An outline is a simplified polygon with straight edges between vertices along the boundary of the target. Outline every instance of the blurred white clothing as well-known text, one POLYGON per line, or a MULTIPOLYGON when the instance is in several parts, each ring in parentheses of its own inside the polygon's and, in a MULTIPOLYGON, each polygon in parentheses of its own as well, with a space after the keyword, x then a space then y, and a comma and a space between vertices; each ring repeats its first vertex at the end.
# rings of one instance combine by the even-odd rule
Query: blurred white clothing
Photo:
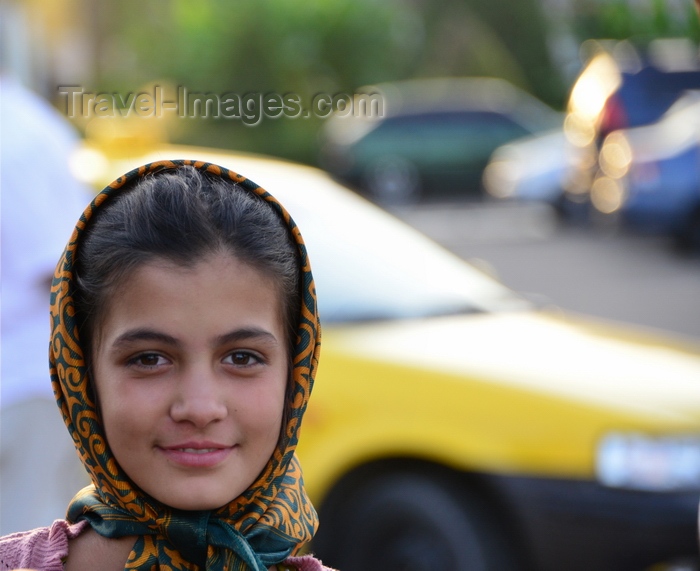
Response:
POLYGON ((66 507, 72 496, 87 480, 53 397, 48 370, 49 310, 49 287, 54 268, 78 218, 90 199, 89 191, 71 175, 67 160, 79 141, 71 126, 52 106, 10 78, 3 76, 0 81, 0 358, 0 535, 48 524, 55 519, 64 517, 66 507))

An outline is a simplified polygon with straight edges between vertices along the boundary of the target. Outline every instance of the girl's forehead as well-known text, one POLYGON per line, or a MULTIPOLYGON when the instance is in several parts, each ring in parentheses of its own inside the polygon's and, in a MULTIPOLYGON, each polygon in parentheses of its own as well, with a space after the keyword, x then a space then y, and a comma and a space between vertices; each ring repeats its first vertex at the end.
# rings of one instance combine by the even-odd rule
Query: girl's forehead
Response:
POLYGON ((264 315, 278 312, 281 295, 272 277, 231 254, 217 253, 202 258, 195 263, 183 266, 168 260, 155 259, 138 266, 115 287, 106 301, 106 316, 116 319, 115 312, 134 319, 157 315, 163 317, 170 313, 173 320, 181 316, 188 316, 200 322, 199 316, 220 311, 221 317, 233 315, 246 316, 257 311, 264 315))

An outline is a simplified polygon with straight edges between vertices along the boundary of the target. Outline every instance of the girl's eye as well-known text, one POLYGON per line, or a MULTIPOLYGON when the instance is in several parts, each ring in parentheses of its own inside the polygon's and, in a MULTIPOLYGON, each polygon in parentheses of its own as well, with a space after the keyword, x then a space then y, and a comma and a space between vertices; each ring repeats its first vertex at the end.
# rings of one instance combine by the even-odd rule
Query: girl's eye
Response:
POLYGON ((166 364, 167 360, 162 356, 158 354, 154 353, 144 353, 138 355, 134 357, 128 361, 128 365, 133 365, 138 367, 147 368, 154 368, 166 364))
POLYGON ((261 359, 251 353, 244 351, 237 351, 229 354, 225 359, 229 363, 240 367, 251 366, 261 362, 261 359))

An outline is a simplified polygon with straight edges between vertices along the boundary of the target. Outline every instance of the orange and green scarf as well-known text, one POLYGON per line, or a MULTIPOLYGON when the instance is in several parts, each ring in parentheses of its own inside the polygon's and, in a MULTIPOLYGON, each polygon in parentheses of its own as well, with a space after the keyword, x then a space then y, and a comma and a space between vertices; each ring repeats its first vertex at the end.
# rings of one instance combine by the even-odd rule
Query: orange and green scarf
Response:
POLYGON ((320 351, 320 330, 314 285, 305 246, 297 227, 285 209, 267 192, 251 181, 225 168, 205 161, 157 161, 136 169, 119 178, 98 194, 82 215, 56 268, 51 290, 51 326, 50 361, 52 385, 63 417, 93 484, 76 495, 68 509, 68 521, 88 520, 95 531, 106 537, 139 536, 129 556, 125 569, 172 571, 179 570, 264 571, 294 554, 312 538, 317 526, 317 515, 304 490, 301 469, 295 454, 300 426, 312 388, 320 351), (188 165, 208 174, 228 179, 265 200, 285 222, 298 249, 301 269, 302 304, 293 361, 293 387, 286 424, 280 443, 260 476, 241 496, 215 511, 196 512, 175 510, 156 501, 135 486, 117 463, 109 448, 93 394, 79 335, 72 294, 75 289, 73 264, 85 230, 94 212, 113 196, 126 190, 146 175, 179 168, 188 165))

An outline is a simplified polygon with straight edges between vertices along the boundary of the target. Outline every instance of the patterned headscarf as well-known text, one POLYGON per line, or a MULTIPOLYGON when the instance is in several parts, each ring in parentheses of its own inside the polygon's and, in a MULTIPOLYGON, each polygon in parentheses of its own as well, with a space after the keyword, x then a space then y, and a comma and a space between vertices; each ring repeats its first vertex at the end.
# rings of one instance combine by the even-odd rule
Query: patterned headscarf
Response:
POLYGON ((316 513, 305 493, 300 466, 295 455, 300 425, 311 391, 319 357, 320 335, 314 284, 304 244, 296 225, 285 210, 271 195, 251 181, 223 167, 200 161, 159 161, 140 167, 119 178, 98 194, 82 215, 57 266, 51 289, 51 325, 50 364, 53 389, 65 422, 93 483, 75 496, 68 509, 68 521, 87 520, 99 534, 108 537, 139 536, 129 556, 125 569, 152 570, 195 570, 262 571, 294 554, 313 537, 317 524, 316 513), (301 277, 301 311, 293 356, 291 397, 280 443, 257 480, 239 497, 217 510, 196 512, 178 510, 165 506, 143 492, 131 482, 110 451, 90 384, 83 347, 79 338, 73 293, 75 289, 74 266, 77 251, 93 213, 112 197, 127 190, 146 175, 177 169, 185 165, 231 181, 262 198, 282 219, 298 249, 301 277))

